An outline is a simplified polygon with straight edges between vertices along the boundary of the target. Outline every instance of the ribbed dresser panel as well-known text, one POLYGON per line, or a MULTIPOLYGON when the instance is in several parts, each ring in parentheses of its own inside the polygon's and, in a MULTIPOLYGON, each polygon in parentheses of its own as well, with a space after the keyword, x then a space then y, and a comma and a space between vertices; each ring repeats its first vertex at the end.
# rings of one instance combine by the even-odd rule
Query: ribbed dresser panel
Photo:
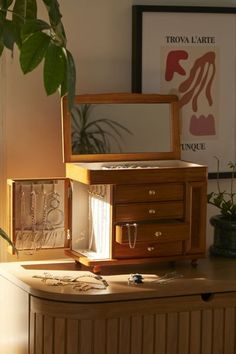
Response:
POLYGON ((115 302, 96 304, 85 304, 65 303, 41 300, 36 298, 31 298, 30 333, 30 354, 236 354, 236 348, 236 295, 232 294, 217 294, 207 301, 202 300, 202 296, 195 296, 177 297, 165 299, 141 300, 115 302))

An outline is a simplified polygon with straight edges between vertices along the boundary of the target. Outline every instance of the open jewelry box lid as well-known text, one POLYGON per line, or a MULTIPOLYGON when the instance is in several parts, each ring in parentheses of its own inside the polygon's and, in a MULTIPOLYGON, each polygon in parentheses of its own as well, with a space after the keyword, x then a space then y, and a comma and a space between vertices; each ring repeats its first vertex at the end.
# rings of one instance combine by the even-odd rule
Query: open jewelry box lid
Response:
POLYGON ((101 162, 124 161, 163 160, 176 159, 180 159, 179 115, 177 95, 118 93, 112 94, 94 94, 76 95, 74 107, 69 112, 66 96, 62 98, 62 116, 63 138, 64 162, 101 162))
POLYGON ((74 107, 69 112, 67 98, 63 96, 61 105, 62 115, 64 161, 66 165, 66 176, 88 184, 109 183, 132 183, 132 177, 143 182, 144 178, 150 183, 156 180, 156 173, 168 169, 184 169, 198 165, 185 162, 180 160, 179 102, 177 95, 121 93, 111 94, 94 94, 76 95, 74 107))

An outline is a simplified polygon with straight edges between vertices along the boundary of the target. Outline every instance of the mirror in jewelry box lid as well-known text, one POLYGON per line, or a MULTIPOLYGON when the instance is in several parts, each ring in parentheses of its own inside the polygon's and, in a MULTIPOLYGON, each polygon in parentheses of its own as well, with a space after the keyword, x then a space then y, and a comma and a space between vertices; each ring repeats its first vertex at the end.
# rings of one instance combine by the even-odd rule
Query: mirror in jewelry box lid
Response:
POLYGON ((38 256, 34 258, 53 258, 64 257, 64 249, 70 247, 70 218, 71 202, 70 183, 69 179, 48 178, 46 179, 22 179, 8 180, 9 226, 9 233, 19 252, 20 256, 38 256))
POLYGON ((105 93, 103 94, 92 94, 76 95, 74 105, 71 111, 68 110, 67 97, 63 97, 61 103, 61 110, 63 134, 63 141, 64 163, 127 161, 166 160, 180 159, 180 151, 179 114, 178 97, 174 95, 154 94, 114 93, 105 93))

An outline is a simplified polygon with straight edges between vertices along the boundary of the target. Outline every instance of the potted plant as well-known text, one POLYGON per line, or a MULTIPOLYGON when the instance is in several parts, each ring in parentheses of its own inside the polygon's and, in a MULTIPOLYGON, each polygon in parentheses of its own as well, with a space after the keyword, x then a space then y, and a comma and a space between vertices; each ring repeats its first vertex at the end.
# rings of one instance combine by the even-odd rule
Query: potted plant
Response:
POLYGON ((0 0, 0 58, 5 47, 13 53, 15 45, 18 47, 20 54, 19 58, 21 68, 24 74, 28 73, 35 69, 43 61, 43 71, 44 85, 47 95, 50 95, 57 91, 62 95, 68 94, 68 105, 71 110, 74 98, 75 90, 76 72, 73 57, 67 47, 67 41, 58 2, 57 0, 41 0, 48 14, 48 21, 43 20, 38 18, 37 0, 0 0))
POLYGON ((217 158, 217 191, 208 194, 208 204, 213 205, 219 209, 221 214, 215 215, 210 218, 210 223, 214 228, 214 239, 213 244, 210 248, 210 254, 228 257, 236 257, 236 196, 236 192, 234 192, 234 181, 236 170, 236 163, 230 162, 229 161, 228 165, 232 172, 231 176, 230 185, 229 191, 222 190, 220 185, 219 176, 219 159, 217 158))

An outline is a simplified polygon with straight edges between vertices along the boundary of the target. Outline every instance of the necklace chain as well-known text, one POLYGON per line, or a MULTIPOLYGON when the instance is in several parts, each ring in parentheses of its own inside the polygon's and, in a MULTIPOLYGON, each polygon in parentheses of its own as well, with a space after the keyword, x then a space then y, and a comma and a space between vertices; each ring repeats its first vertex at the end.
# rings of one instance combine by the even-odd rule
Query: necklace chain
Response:
POLYGON ((128 237, 129 247, 132 249, 134 249, 136 245, 137 237, 137 224, 135 223, 129 224, 131 223, 126 223, 125 225, 127 229, 128 237), (131 228, 132 227, 134 228, 133 239, 132 241, 131 228))
POLYGON ((87 274, 83 274, 78 276, 72 277, 74 276, 61 276, 50 274, 52 273, 45 272, 42 276, 38 275, 34 275, 33 278, 37 278, 42 280, 41 281, 48 285, 53 286, 61 286, 72 285, 75 290, 82 291, 87 291, 93 289, 104 290, 109 286, 108 282, 101 276, 99 275, 87 274), (98 283, 94 283, 87 281, 80 280, 83 278, 93 278, 93 279, 101 282, 100 284, 98 283))

